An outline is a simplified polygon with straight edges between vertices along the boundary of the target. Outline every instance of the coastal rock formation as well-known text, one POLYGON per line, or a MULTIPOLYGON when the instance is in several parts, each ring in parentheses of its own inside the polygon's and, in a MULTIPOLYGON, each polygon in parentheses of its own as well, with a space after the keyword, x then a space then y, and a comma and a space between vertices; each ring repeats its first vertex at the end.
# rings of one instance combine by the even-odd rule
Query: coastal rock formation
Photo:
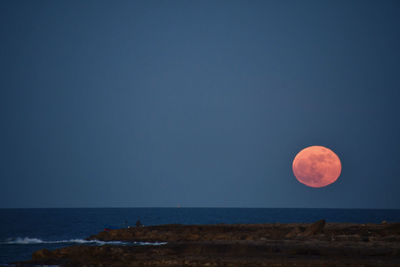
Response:
POLYGON ((230 225, 226 224, 210 225, 165 225, 120 229, 101 232, 88 238, 106 241, 119 241, 134 242, 138 241, 155 242, 163 241, 168 243, 164 245, 139 246, 135 245, 114 245, 92 246, 86 245, 66 247, 52 251, 46 250, 40 250, 34 253, 30 261, 18 263, 17 266, 51 265, 70 266, 216 266, 336 266, 400 266, 400 223, 367 224, 327 223, 322 220, 311 224, 242 224, 230 225))
POLYGON ((318 234, 322 232, 324 227, 326 223, 326 221, 324 220, 320 220, 312 224, 306 229, 304 233, 300 234, 303 236, 308 237, 313 235, 318 234))

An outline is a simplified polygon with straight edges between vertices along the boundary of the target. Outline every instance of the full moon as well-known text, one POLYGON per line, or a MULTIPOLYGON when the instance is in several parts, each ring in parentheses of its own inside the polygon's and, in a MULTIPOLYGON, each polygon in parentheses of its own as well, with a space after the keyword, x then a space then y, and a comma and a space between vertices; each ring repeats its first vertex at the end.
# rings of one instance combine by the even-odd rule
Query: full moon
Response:
POLYGON ((340 175, 341 171, 341 163, 339 157, 331 150, 325 147, 321 146, 310 146, 300 151, 296 156, 293 161, 292 168, 294 174, 298 181, 310 187, 318 188, 323 187, 329 185, 333 183, 337 180, 340 175))

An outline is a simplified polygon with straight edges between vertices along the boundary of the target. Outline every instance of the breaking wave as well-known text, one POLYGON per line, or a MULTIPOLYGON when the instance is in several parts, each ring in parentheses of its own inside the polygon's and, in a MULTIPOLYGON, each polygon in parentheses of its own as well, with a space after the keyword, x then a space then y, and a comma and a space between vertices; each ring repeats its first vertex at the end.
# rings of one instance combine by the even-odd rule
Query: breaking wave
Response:
POLYGON ((23 237, 25 238, 18 237, 16 238, 10 238, 2 242, 0 242, 0 244, 18 244, 22 245, 35 244, 63 244, 61 243, 70 244, 76 243, 79 244, 83 244, 104 245, 163 245, 167 243, 165 242, 133 242, 111 241, 90 240, 78 239, 61 240, 51 241, 47 241, 37 238, 23 237))

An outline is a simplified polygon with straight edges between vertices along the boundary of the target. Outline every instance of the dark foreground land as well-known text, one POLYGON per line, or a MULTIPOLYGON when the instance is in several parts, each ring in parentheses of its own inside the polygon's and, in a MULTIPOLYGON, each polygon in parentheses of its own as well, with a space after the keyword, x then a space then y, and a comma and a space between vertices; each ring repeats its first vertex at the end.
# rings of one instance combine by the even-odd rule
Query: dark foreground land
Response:
POLYGON ((118 246, 114 245, 94 246, 72 246, 51 251, 47 250, 40 250, 34 253, 30 261, 19 263, 19 266, 50 265, 73 266, 400 266, 400 223, 364 224, 328 223, 322 220, 312 224, 295 223, 291 224, 243 224, 227 225, 223 224, 213 225, 166 225, 128 228, 101 232, 88 238, 106 241, 126 241, 169 242, 165 245, 155 246, 118 246))

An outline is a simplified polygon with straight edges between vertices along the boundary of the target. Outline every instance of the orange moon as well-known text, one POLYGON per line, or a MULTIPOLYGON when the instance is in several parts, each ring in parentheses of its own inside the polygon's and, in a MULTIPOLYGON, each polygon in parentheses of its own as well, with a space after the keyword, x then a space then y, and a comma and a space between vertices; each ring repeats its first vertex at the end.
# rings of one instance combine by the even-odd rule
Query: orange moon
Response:
POLYGON ((337 180, 341 173, 341 163, 339 157, 331 150, 325 147, 321 146, 310 146, 300 151, 296 156, 293 161, 292 168, 295 176, 299 182, 304 184, 307 186, 317 188, 324 187, 333 183, 337 180))

